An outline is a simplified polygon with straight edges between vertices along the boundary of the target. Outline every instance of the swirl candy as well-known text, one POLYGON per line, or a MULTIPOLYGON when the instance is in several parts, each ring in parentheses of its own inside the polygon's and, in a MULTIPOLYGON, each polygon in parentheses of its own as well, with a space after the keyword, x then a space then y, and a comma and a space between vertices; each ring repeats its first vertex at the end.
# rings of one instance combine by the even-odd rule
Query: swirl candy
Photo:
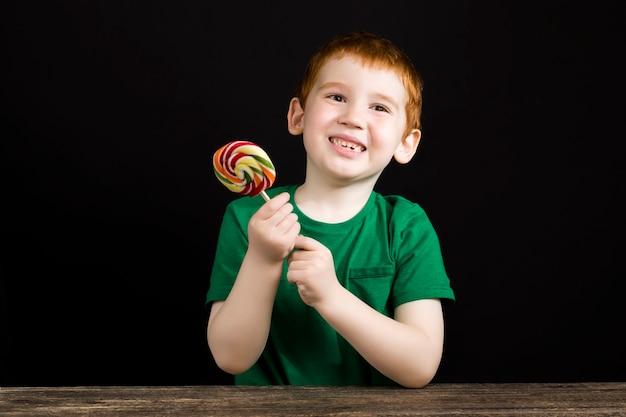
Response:
POLYGON ((275 169, 267 153, 259 146, 249 141, 238 140, 226 144, 216 151, 213 156, 213 162, 214 172, 219 181, 227 188, 232 191, 240 194, 254 196, 261 194, 265 200, 270 200, 265 192, 274 182, 276 175, 275 169))

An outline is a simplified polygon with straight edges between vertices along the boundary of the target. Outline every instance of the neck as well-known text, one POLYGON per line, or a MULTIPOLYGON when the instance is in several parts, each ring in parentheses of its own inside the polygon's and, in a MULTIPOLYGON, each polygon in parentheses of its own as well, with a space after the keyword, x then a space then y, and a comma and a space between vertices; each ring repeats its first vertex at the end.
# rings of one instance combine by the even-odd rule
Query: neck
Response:
POLYGON ((313 220, 329 223, 338 223, 346 221, 358 214, 366 204, 370 196, 373 189, 373 185, 368 183, 360 183, 343 186, 335 186, 327 184, 322 184, 307 181, 295 191, 295 201, 301 211, 313 220))

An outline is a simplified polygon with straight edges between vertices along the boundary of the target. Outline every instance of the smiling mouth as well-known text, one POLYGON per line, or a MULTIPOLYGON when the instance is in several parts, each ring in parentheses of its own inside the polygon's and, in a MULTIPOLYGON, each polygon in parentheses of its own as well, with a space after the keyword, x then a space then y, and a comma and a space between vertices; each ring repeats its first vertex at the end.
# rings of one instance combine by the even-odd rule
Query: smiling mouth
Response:
POLYGON ((354 143, 345 141, 337 138, 331 137, 330 140, 332 143, 343 148, 351 150, 355 152, 361 152, 365 151, 365 147, 361 145, 354 143))

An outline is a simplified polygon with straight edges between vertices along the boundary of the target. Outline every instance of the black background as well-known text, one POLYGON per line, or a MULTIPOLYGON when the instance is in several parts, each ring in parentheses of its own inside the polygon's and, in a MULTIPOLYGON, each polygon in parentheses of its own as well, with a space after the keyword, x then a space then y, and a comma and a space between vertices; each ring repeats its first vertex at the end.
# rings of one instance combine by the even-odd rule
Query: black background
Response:
POLYGON ((333 34, 364 29, 392 39, 409 54, 425 79, 422 143, 414 160, 407 166, 391 164, 377 185, 378 192, 401 194, 423 205, 439 234, 446 265, 459 301, 446 311, 448 341, 436 382, 625 380, 626 374, 622 281, 626 276, 624 264, 624 65, 624 8, 620 2, 550 2, 276 1, 272 2, 142 1, 3 2, 3 47, 2 180, 3 209, 0 297, 0 385, 161 384, 165 385, 230 383, 231 378, 216 369, 205 341, 206 312, 203 304, 223 207, 236 196, 219 184, 212 174, 211 157, 216 148, 233 139, 252 139, 267 150, 278 169, 277 185, 302 181, 304 156, 299 138, 290 137, 286 128, 286 111, 292 91, 309 56, 333 34))

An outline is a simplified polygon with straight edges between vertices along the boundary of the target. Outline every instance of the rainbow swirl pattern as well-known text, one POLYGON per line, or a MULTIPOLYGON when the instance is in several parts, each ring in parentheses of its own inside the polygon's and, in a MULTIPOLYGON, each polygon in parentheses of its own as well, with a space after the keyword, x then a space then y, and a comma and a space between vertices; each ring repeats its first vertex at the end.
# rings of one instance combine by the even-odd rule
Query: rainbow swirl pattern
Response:
POLYGON ((272 185, 276 177, 276 172, 274 166, 266 152, 254 142, 239 140, 230 142, 223 146, 214 153, 213 158, 213 164, 214 172, 219 181, 227 188, 232 191, 244 195, 255 196, 262 193, 272 185))

